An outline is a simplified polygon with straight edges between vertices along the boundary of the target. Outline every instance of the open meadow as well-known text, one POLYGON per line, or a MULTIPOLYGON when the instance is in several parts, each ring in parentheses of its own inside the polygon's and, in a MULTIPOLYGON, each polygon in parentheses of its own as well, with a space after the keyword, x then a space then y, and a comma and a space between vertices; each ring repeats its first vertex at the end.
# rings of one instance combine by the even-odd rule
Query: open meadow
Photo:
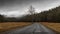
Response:
POLYGON ((21 28, 32 24, 33 23, 25 22, 6 22, 4 23, 0 23, 0 32, 4 32, 5 31, 14 29, 19 28, 21 28))
MULTIPOLYGON (((15 29, 18 28, 23 28, 23 27, 33 24, 30 22, 3 22, 5 23, 0 23, 0 32, 2 32, 15 29)), ((50 22, 52 23, 48 22, 41 22, 41 24, 55 31, 59 34, 60 34, 60 23, 54 23, 50 22)))
POLYGON ((47 27, 55 31, 59 34, 60 34, 60 23, 55 23, 43 22, 42 24, 47 27))

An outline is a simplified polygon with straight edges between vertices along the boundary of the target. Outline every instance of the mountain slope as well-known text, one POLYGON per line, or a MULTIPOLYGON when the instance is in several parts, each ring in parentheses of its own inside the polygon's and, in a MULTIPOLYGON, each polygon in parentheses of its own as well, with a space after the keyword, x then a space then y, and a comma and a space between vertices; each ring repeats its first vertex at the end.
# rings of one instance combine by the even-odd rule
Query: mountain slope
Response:
POLYGON ((24 22, 22 21, 27 22, 33 22, 31 21, 36 22, 60 22, 60 6, 55 8, 54 8, 47 11, 44 11, 40 13, 31 15, 27 15, 17 19, 18 18, 4 18, 7 19, 3 21, 13 21, 24 22))
POLYGON ((22 17, 22 21, 42 21, 46 22, 44 21, 51 22, 60 22, 60 6, 55 8, 54 8, 47 11, 44 11, 38 14, 31 15, 29 16, 25 16, 23 19, 22 17))

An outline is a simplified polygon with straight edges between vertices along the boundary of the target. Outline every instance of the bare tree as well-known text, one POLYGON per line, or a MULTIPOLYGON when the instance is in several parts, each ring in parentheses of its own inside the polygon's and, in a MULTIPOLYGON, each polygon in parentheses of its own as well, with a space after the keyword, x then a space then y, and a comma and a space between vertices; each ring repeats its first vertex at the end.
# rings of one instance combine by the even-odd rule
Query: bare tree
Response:
POLYGON ((32 7, 32 4, 29 9, 29 13, 31 14, 35 14, 35 9, 36 8, 32 7))
MULTIPOLYGON (((29 8, 28 12, 32 15, 35 15, 35 8, 31 5, 29 8)), ((32 16, 31 19, 32 19, 32 23, 35 23, 33 22, 34 20, 34 16, 32 16)))

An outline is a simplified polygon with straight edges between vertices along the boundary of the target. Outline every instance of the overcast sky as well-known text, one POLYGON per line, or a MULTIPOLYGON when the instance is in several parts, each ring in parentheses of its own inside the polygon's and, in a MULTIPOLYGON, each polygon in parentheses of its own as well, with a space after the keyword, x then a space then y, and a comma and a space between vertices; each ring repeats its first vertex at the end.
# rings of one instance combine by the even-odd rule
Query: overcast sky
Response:
POLYGON ((60 5, 60 0, 0 0, 0 14, 2 14, 6 15, 10 17, 14 17, 21 16, 27 14, 28 14, 27 11, 30 5, 32 5, 36 10, 36 12, 39 12, 50 9, 60 5))

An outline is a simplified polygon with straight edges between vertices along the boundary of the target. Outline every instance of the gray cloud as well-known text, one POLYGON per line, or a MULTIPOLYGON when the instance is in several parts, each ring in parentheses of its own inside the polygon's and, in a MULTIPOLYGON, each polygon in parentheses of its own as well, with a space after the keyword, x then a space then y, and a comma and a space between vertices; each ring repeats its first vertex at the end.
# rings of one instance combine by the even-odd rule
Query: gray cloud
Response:
POLYGON ((39 13, 39 11, 48 10, 49 9, 57 6, 60 5, 60 0, 0 0, 0 13, 3 14, 7 15, 8 12, 8 15, 17 15, 15 14, 17 12, 18 13, 19 12, 23 14, 24 13, 25 15, 25 13, 29 7, 31 5, 36 8, 39 13), (15 11, 15 13, 13 12, 15 11), (12 13, 14 14, 11 14, 12 13))

